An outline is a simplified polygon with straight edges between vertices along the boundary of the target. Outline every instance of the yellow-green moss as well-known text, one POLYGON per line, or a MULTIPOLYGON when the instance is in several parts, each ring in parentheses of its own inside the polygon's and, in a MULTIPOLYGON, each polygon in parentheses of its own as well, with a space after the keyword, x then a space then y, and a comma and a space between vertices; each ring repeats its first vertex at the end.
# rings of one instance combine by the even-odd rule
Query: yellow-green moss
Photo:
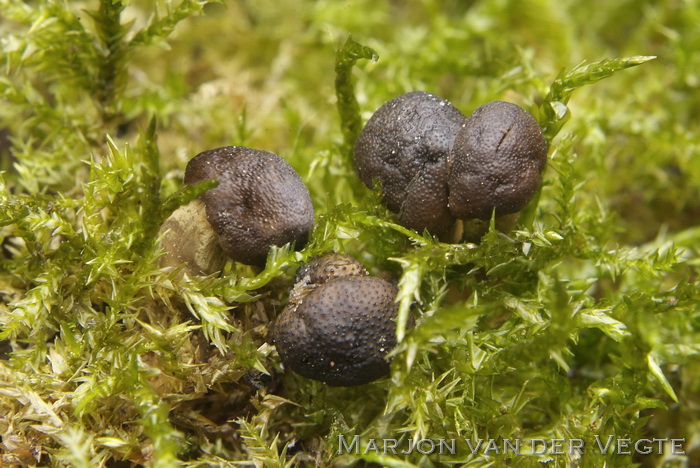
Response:
POLYGON ((221 1, 170 0, 0 1, 0 158, 0 465, 107 466, 186 466, 281 465, 492 466, 539 466, 548 459, 553 466, 650 466, 669 457, 600 454, 537 456, 471 452, 469 445, 479 439, 593 439, 613 434, 621 438, 686 438, 684 462, 697 465, 700 455, 694 435, 700 431, 700 286, 698 275, 700 236, 700 75, 700 5, 692 1, 434 1, 398 2, 361 0, 221 1), (348 155, 358 128, 381 103, 411 89, 436 92, 467 114, 491 99, 514 101, 536 115, 551 144, 543 188, 509 235, 491 231, 480 244, 447 245, 397 225, 378 197, 358 181, 348 155), (279 153, 304 177, 319 214, 312 240, 304 250, 273 249, 262 272, 230 261, 220 276, 189 278, 159 269, 157 235, 160 223, 175 209, 212 186, 181 187, 185 162, 200 151, 226 145, 243 145, 279 153), (266 341, 268 327, 284 306, 295 269, 308 258, 333 249, 357 256, 373 274, 393 278, 399 286, 401 342, 393 354, 392 376, 358 388, 331 388, 283 370, 273 346, 266 341), (456 439, 457 454, 338 454, 340 435, 357 436, 368 439, 456 439), (409 309, 416 317, 416 327, 402 334, 409 309))

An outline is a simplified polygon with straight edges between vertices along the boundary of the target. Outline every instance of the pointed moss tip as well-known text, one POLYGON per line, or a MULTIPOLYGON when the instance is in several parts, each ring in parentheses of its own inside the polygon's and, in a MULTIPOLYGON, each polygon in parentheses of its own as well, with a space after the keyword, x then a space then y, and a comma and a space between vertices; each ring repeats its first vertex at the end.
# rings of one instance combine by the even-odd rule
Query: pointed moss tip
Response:
POLYGON ((651 55, 653 56, 633 56, 628 58, 628 61, 635 64, 641 64, 655 59, 659 57, 655 56, 651 55))

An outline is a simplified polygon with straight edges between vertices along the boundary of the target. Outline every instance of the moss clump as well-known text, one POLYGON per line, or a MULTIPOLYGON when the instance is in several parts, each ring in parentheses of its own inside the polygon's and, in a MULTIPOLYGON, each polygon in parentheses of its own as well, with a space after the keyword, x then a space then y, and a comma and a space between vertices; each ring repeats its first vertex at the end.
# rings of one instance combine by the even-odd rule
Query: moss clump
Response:
POLYGON ((228 466, 244 461, 260 465, 328 464, 437 465, 452 463, 536 466, 550 459, 555 466, 654 465, 674 456, 603 453, 522 455, 471 452, 478 439, 583 439, 588 447, 612 434, 622 438, 686 438, 682 460, 697 466, 700 386, 700 288, 698 273, 700 163, 698 157, 700 6, 693 2, 557 2, 384 2, 368 1, 211 2, 190 0, 73 2, 1 0, 0 153, 0 458, 3 465, 113 466, 119 462, 150 466, 228 466), (467 116, 486 101, 515 101, 536 117, 550 145, 543 187, 521 214, 515 230, 506 235, 492 229, 479 244, 448 245, 398 225, 374 192, 360 183, 350 158, 354 138, 374 110, 395 95, 421 89, 446 98, 467 116), (299 253, 284 247, 272 250, 262 271, 229 261, 221 275, 189 277, 159 268, 158 231, 163 219, 213 185, 182 186, 184 163, 202 150, 239 144, 280 154, 305 178, 318 214, 311 242, 299 253), (297 266, 330 250, 354 254, 372 274, 397 280, 399 311, 390 377, 357 388, 332 388, 281 370, 279 357, 268 341, 269 326, 284 308, 297 266), (339 437, 396 438, 402 450, 410 439, 455 439, 456 454, 338 453, 339 437), (338 84, 340 113, 332 104, 338 84), (405 329, 410 310, 416 327, 405 329), (343 41, 350 34, 361 44, 343 41))

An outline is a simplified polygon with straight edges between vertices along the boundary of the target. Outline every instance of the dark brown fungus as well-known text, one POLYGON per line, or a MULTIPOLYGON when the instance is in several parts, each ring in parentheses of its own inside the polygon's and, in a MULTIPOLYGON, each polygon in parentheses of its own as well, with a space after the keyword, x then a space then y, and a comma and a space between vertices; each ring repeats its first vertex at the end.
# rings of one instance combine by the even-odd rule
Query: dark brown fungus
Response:
POLYGON ((396 346, 396 329, 394 320, 398 311, 395 299, 398 291, 394 285, 380 278, 367 276, 366 270, 357 260, 343 254, 331 254, 311 261, 299 271, 289 304, 281 314, 274 326, 273 332, 274 342, 285 366, 305 377, 321 381, 334 386, 353 386, 368 383, 389 373, 389 363, 386 358, 387 353, 396 346))
POLYGON ((381 106, 368 121, 358 138, 354 151, 356 167, 361 180, 371 189, 377 180, 381 185, 385 203, 390 210, 399 213, 400 222, 406 226, 421 231, 427 229, 436 236, 449 230, 455 220, 448 208, 447 174, 446 161, 453 142, 465 119, 462 113, 447 101, 431 93, 420 91, 415 91, 400 95, 381 106))
POLYGON ((512 103, 498 101, 488 103, 478 108, 466 122, 464 128, 458 133, 448 160, 449 172, 448 182, 450 211, 459 219, 490 219, 495 210, 496 216, 516 213, 523 209, 540 186, 542 172, 546 164, 547 146, 546 141, 537 122, 527 111, 512 103))
POLYGON ((518 105, 500 101, 488 103, 476 110, 471 117, 466 118, 445 100, 426 92, 412 92, 401 95, 381 106, 368 122, 358 138, 355 150, 355 163, 361 179, 370 189, 377 180, 381 185, 384 199, 389 209, 398 213, 399 220, 404 226, 420 231, 426 230, 444 240, 461 240, 450 237, 462 232, 462 221, 466 221, 463 229, 466 240, 476 241, 486 232, 491 215, 495 212, 497 227, 506 229, 538 189, 546 160, 547 144, 536 120, 518 105))
POLYGON ((310 195, 301 178, 283 159, 269 152, 243 147, 232 146, 214 149, 200 153, 188 163, 185 173, 185 184, 195 184, 212 179, 218 179, 219 185, 203 194, 201 198, 175 212, 162 228, 170 231, 164 238, 164 249, 172 254, 167 257, 166 264, 171 265, 186 262, 190 273, 210 273, 220 267, 223 260, 221 250, 232 259, 245 264, 264 266, 270 245, 280 246, 295 241, 295 247, 300 248, 305 245, 314 222, 314 212, 310 195))

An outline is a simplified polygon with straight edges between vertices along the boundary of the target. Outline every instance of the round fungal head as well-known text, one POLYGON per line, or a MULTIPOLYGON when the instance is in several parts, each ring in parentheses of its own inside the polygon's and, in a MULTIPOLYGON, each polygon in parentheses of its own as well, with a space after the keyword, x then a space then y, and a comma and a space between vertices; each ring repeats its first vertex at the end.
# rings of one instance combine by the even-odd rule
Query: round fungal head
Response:
POLYGON ((377 110, 366 124, 357 140, 354 152, 356 167, 361 180, 372 189, 376 180, 381 184, 384 200, 389 209, 398 213, 402 224, 419 231, 427 229, 435 235, 447 231, 455 221, 447 206, 446 164, 447 156, 465 118, 462 113, 447 101, 431 93, 420 91, 416 91, 403 94, 387 102, 377 110))
POLYGON ((235 260, 250 265, 264 265, 270 245, 280 246, 295 241, 295 247, 300 248, 304 246, 313 227, 314 211, 310 195, 301 178, 286 161, 274 154, 260 150, 233 146, 214 149, 198 154, 188 163, 185 174, 185 184, 196 184, 209 179, 218 179, 219 185, 202 195, 206 208, 206 218, 218 236, 219 243, 225 253, 235 260))
POLYGON ((348 276, 328 281, 309 292, 299 304, 285 309, 276 322, 273 333, 276 347, 285 365, 305 377, 321 381, 334 386, 353 386, 368 383, 389 373, 389 364, 385 356, 396 344, 394 319, 397 314, 396 287, 381 278, 365 276, 348 276))
POLYGON ((527 111, 512 103, 497 101, 488 103, 478 108, 466 122, 457 135, 448 162, 448 183, 450 212, 456 217, 462 219, 490 219, 494 211, 499 216, 518 212, 525 207, 540 185, 542 172, 546 163, 547 143, 536 120, 527 111))

